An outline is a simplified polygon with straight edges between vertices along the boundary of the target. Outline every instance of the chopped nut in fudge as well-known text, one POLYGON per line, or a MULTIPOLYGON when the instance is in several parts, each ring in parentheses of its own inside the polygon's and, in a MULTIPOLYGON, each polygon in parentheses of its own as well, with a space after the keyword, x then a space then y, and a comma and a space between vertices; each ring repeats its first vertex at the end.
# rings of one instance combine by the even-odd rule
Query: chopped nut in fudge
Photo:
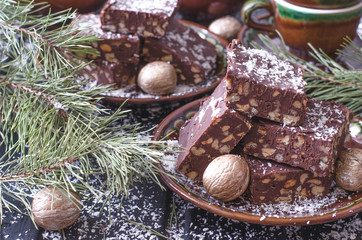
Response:
POLYGON ((171 22, 168 30, 163 38, 159 39, 151 38, 145 39, 142 54, 145 61, 149 62, 159 60, 169 62, 175 67, 178 77, 178 84, 197 84, 203 81, 206 76, 213 70, 216 68, 217 58, 218 53, 214 45, 202 38, 191 28, 184 25, 180 20, 174 19, 171 22))
POLYGON ((307 107, 306 120, 302 125, 297 127, 285 126, 269 121, 258 119, 253 120, 253 128, 244 139, 244 152, 251 155, 261 158, 275 161, 304 169, 324 177, 328 176, 334 172, 334 166, 338 153, 343 146, 345 138, 349 130, 349 124, 352 118, 352 114, 347 107, 332 101, 318 101, 312 99, 308 101, 307 107))
POLYGON ((133 33, 145 38, 150 37, 160 38, 165 35, 170 19, 172 19, 179 5, 179 0, 157 0, 159 1, 151 0, 110 0, 101 11, 101 18, 102 28, 107 31, 115 32, 125 34, 133 33))
POLYGON ((84 28, 87 26, 92 26, 92 27, 80 33, 89 34, 93 34, 97 36, 101 41, 92 42, 92 46, 100 52, 100 56, 91 55, 83 56, 89 59, 102 59, 107 61, 111 63, 124 62, 138 63, 139 59, 140 49, 140 40, 137 35, 127 34, 114 33, 107 31, 102 30, 100 25, 100 19, 99 15, 91 14, 82 14, 77 16, 77 18, 73 20, 75 28, 84 28))
POLYGON ((292 202, 296 197, 309 198, 322 197, 327 194, 333 181, 333 173, 325 177, 319 177, 312 173, 299 168, 289 166, 266 160, 259 159, 252 156, 246 157, 250 170, 251 181, 248 190, 250 195, 250 199, 253 204, 271 204, 283 201, 292 202))
POLYGON ((227 79, 227 95, 226 99, 229 106, 234 109, 250 116, 256 116, 292 126, 297 126, 303 123, 305 116, 307 97, 304 90, 305 83, 303 79, 302 69, 296 65, 278 58, 265 50, 253 49, 247 49, 241 44, 239 40, 234 40, 229 44, 227 79))
POLYGON ((213 94, 203 102, 198 112, 188 121, 184 125, 180 130, 179 137, 179 143, 184 149, 179 153, 176 166, 178 170, 189 178, 201 181, 203 173, 210 162, 215 158, 221 155, 229 153, 251 128, 251 125, 248 118, 231 109, 226 106, 224 101, 225 93, 221 86, 226 83, 223 80, 215 90, 213 94))
POLYGON ((106 85, 113 84, 117 87, 121 88, 133 84, 135 84, 135 80, 138 72, 138 64, 126 62, 127 63, 118 62, 120 63, 111 63, 104 61, 96 61, 97 65, 91 65, 87 66, 88 72, 96 79, 98 84, 106 85))

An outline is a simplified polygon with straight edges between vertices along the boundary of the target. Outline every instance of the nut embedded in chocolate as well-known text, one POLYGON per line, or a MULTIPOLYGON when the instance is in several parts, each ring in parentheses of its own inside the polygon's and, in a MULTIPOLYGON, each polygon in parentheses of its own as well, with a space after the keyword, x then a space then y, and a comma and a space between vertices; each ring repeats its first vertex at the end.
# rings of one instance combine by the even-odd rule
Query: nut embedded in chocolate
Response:
POLYGON ((152 37, 157 38, 161 38, 164 36, 169 24, 170 19, 172 19, 179 5, 179 0, 160 0, 156 1, 150 0, 110 0, 101 11, 101 18, 102 28, 107 31, 116 32, 124 34, 128 34, 130 33, 138 35, 145 38, 152 37))
POLYGON ((251 117, 255 116, 268 119, 276 122, 291 126, 298 126, 302 124, 305 118, 307 99, 304 89, 305 83, 303 79, 302 69, 296 65, 290 62, 281 59, 264 50, 254 49, 248 49, 243 46, 239 40, 234 39, 229 45, 227 74, 226 79, 226 89, 227 93, 226 100, 228 105, 232 108, 251 117))
POLYGON ((176 19, 170 20, 170 25, 164 37, 160 39, 150 38, 145 39, 142 54, 144 60, 148 62, 156 61, 161 61, 170 62, 175 67, 178 77, 178 84, 186 84, 193 85, 200 84, 216 67, 218 54, 214 45, 207 40, 202 38, 190 27, 185 26, 180 20, 176 19))
POLYGON ((254 204, 270 204, 282 202, 293 202, 297 197, 310 198, 322 197, 327 194, 333 181, 333 175, 331 174, 325 177, 319 177, 305 170, 266 160, 259 159, 248 155, 246 159, 249 165, 251 181, 249 185, 250 200, 254 204))
MULTIPOLYGON (((138 62, 133 63, 129 62, 122 63, 124 62, 111 63, 107 61, 103 60, 103 61, 96 60, 94 65, 88 65, 86 68, 89 73, 91 78, 95 78, 97 80, 97 84, 107 85, 114 84, 119 88, 125 87, 130 85, 135 84, 135 80, 137 75, 138 67, 138 62)), ((88 75, 88 73, 85 74, 88 75)))
POLYGON ((235 146, 246 134, 250 130, 251 126, 249 119, 235 111, 227 107, 224 100, 225 94, 223 87, 226 81, 222 81, 210 97, 203 102, 199 110, 191 119, 186 122, 180 130, 179 139, 179 145, 185 148, 179 153, 177 161, 177 169, 189 178, 201 181, 203 173, 209 163, 215 158, 221 155, 228 154, 235 146))
POLYGON ((328 176, 335 171, 335 163, 338 153, 342 148, 344 143, 345 137, 348 132, 352 114, 348 108, 332 101, 321 101, 310 99, 307 104, 306 121, 300 126, 296 127, 290 126, 286 126, 262 119, 255 118, 253 121, 253 127, 244 139, 244 153, 260 158, 268 159, 295 167, 299 167, 323 177, 328 176))
POLYGON ((93 14, 79 14, 73 21, 75 28, 80 28, 91 27, 86 30, 87 31, 83 31, 79 34, 94 34, 101 41, 95 41, 91 43, 93 47, 99 51, 100 56, 92 55, 88 55, 82 56, 82 54, 77 54, 90 60, 100 59, 105 60, 111 63, 116 63, 120 62, 127 63, 132 63, 137 64, 139 60, 140 48, 140 40, 138 36, 131 34, 127 34, 115 33, 103 30, 100 25, 100 19, 99 15, 93 14))

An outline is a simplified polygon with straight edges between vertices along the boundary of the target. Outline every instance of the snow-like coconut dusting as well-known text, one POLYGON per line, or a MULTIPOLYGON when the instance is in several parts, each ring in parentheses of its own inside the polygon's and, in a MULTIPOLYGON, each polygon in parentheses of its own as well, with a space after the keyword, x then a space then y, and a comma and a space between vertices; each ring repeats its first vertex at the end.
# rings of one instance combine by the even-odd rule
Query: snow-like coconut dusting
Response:
MULTIPOLYGON (((125 87, 110 91, 106 94, 107 96, 125 98, 140 98, 138 99, 147 98, 153 98, 157 99, 161 96, 157 96, 145 93, 137 89, 135 85, 130 85, 125 87)), ((196 85, 177 85, 173 93, 167 96, 178 96, 194 92, 203 88, 205 88, 211 85, 211 82, 209 82, 204 84, 195 86, 196 85)))
POLYGON ((283 60, 265 50, 257 49, 249 49, 238 44, 233 50, 228 53, 229 66, 235 75, 245 76, 255 82, 260 83, 266 86, 274 87, 278 87, 283 90, 291 90, 300 93, 304 93, 304 88, 306 83, 303 79, 302 69, 291 63, 283 60))
POLYGON ((177 5, 177 1, 171 0, 117 0, 111 0, 110 4, 114 4, 113 5, 114 8, 124 10, 136 12, 142 12, 156 14, 164 14, 170 16, 174 11, 177 5))
POLYGON ((348 113, 341 110, 341 105, 334 103, 330 102, 318 101, 312 101, 307 109, 306 115, 307 115, 305 123, 298 127, 286 127, 294 130, 299 129, 299 131, 313 132, 313 138, 318 139, 325 140, 329 140, 333 139, 333 136, 337 134, 340 127, 344 122, 348 113))

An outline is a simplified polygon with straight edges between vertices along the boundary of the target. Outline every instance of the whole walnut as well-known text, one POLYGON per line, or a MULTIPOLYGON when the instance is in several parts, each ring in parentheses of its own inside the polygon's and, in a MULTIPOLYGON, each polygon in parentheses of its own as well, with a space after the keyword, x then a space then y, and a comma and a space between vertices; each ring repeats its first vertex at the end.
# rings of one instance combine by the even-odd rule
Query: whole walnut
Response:
POLYGON ((362 190, 362 149, 358 148, 349 148, 349 149, 341 151, 339 158, 337 162, 335 177, 335 182, 341 187, 346 190, 351 191, 357 191, 362 190))
POLYGON ((208 194, 217 199, 225 202, 230 201, 235 199, 244 193, 248 186, 249 182, 250 175, 249 171, 249 167, 245 159, 239 155, 227 154, 218 157, 213 160, 207 167, 204 172, 203 177, 203 184, 208 194))
POLYGON ((237 38, 238 33, 242 27, 241 22, 240 24, 239 20, 234 17, 230 16, 226 16, 215 20, 209 25, 208 30, 216 34, 229 41, 230 41, 235 38, 237 38))
POLYGON ((177 77, 175 68, 170 64, 166 62, 160 61, 155 61, 147 64, 142 68, 138 75, 137 81, 137 85, 145 92, 149 94, 158 96, 161 95, 165 95, 173 93, 176 87, 177 83, 177 77))
POLYGON ((79 196, 72 191, 69 197, 66 194, 66 190, 53 187, 54 186, 49 186, 40 190, 34 197, 32 204, 32 211, 34 218, 35 222, 41 227, 47 230, 60 230, 69 226, 73 224, 76 220, 80 214, 80 210, 82 206, 79 196))

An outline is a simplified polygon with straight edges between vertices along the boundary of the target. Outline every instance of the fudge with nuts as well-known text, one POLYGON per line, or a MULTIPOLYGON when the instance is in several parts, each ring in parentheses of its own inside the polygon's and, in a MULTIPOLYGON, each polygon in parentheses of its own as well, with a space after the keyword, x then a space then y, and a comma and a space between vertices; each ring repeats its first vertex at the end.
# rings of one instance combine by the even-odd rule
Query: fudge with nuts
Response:
POLYGON ((83 56, 90 60, 99 59, 106 60, 111 63, 124 62, 138 63, 139 59, 140 49, 140 40, 137 35, 127 34, 114 33, 107 31, 102 30, 100 24, 100 19, 99 15, 91 14, 79 14, 77 18, 73 20, 75 28, 83 28, 87 26, 93 26, 85 31, 81 32, 81 34, 93 34, 102 41, 95 41, 91 43, 94 48, 100 52, 100 56, 92 55, 83 56))
POLYGON ((316 175, 325 177, 334 172, 334 166, 338 153, 343 146, 346 135, 349 130, 349 124, 352 118, 352 114, 347 107, 332 101, 320 101, 309 99, 307 106, 306 120, 302 125, 297 127, 285 126, 261 119, 253 119, 253 128, 244 139, 244 152, 259 158, 268 159, 278 162, 301 168, 316 174, 316 175))
POLYGON ((291 126, 297 126, 303 123, 305 116, 307 97, 304 90, 305 83, 303 79, 302 69, 294 64, 280 59, 265 50, 253 49, 248 49, 243 46, 239 40, 233 40, 229 45, 228 59, 227 82, 226 88, 227 94, 226 99, 229 106, 234 109, 250 116, 255 116, 267 119, 291 126))
POLYGON ((113 84, 117 87, 121 88, 133 84, 135 84, 135 80, 138 72, 138 64, 132 63, 121 63, 123 62, 115 63, 111 63, 104 60, 97 60, 95 65, 89 65, 85 68, 91 76, 96 79, 98 84, 107 85, 113 84))
POLYGON ((152 0, 110 0, 101 11, 101 18, 102 28, 107 31, 115 32, 125 34, 133 33, 145 38, 150 37, 161 38, 165 35, 170 19, 172 19, 179 5, 179 0, 160 0, 156 1, 152 0))
MULTIPOLYGON (((225 93, 222 87, 217 87, 211 96, 204 101, 200 107, 199 111, 181 127, 179 135, 179 145, 184 148, 179 153, 176 166, 178 170, 189 178, 194 179, 201 182, 203 173, 210 162, 215 158, 221 155, 229 153, 251 128, 251 125, 248 118, 231 109, 226 106, 224 101, 225 93)), ((226 84, 223 80, 219 86, 226 84)))
POLYGON ((250 199, 253 204, 271 204, 283 201, 292 202, 296 197, 309 198, 322 197, 327 194, 333 181, 333 173, 325 177, 319 177, 312 173, 299 168, 289 166, 266 160, 262 160, 251 156, 247 156, 246 159, 248 163, 250 170, 251 181, 250 182, 248 191, 250 195, 250 199))
POLYGON ((217 60, 217 51, 214 45, 209 42, 205 39, 202 39, 191 27, 186 27, 183 23, 176 19, 175 19, 170 22, 169 28, 164 37, 160 39, 151 38, 145 39, 142 54, 143 59, 148 62, 159 60, 169 62, 175 67, 178 78, 178 84, 197 84, 203 81, 205 77, 209 74, 216 68, 217 60))

